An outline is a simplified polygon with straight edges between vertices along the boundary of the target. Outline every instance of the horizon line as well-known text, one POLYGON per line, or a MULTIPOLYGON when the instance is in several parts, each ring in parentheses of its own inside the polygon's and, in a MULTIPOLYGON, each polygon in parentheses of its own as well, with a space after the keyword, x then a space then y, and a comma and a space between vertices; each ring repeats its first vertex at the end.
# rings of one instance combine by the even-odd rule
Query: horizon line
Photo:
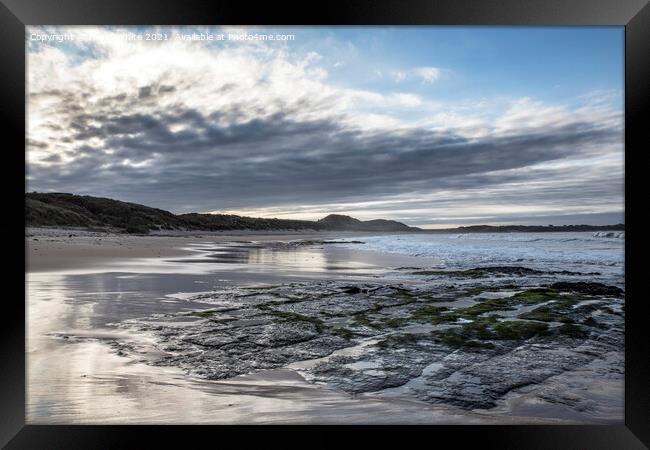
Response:
POLYGON ((108 197, 66 192, 49 192, 29 191, 25 190, 25 195, 35 194, 56 195, 67 195, 72 196, 98 198, 137 205, 168 212, 176 216, 189 214, 212 215, 220 215, 244 217, 255 219, 278 220, 309 222, 317 222, 331 215, 348 217, 365 222, 376 220, 383 220, 397 222, 401 223, 410 227, 424 231, 433 231, 452 230, 462 228, 469 228, 490 227, 495 228, 518 227, 557 228, 580 227, 600 227, 604 228, 609 227, 621 226, 625 227, 625 221, 616 223, 602 224, 597 225, 584 223, 564 224, 529 225, 518 223, 507 223, 493 224, 489 223, 467 224, 441 224, 441 226, 434 228, 423 225, 410 225, 399 219, 388 219, 380 217, 372 219, 359 219, 353 215, 337 213, 322 213, 321 219, 285 219, 277 217, 254 216, 210 211, 212 212, 200 212, 196 211, 183 213, 178 213, 158 207, 150 206, 139 203, 108 197))

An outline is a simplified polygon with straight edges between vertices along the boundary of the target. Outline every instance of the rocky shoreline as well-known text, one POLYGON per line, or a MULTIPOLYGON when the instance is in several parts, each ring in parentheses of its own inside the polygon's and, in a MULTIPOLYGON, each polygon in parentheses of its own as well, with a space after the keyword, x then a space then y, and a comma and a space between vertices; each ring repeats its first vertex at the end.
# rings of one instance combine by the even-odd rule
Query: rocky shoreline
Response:
MULTIPOLYGON (((160 356, 146 359, 149 364, 180 367, 192 376, 217 381, 263 370, 289 367, 299 372, 305 379, 356 395, 368 393, 408 398, 433 404, 449 404, 469 410, 494 408, 513 391, 534 386, 595 365, 595 376, 623 383, 624 293, 619 287, 592 281, 594 274, 570 272, 544 272, 524 267, 503 266, 451 271, 407 267, 397 270, 404 282, 382 279, 358 283, 337 279, 250 286, 235 286, 188 296, 187 300, 207 306, 203 309, 173 314, 160 314, 122 322, 118 326, 154 335, 160 356)), ((548 395, 548 384, 537 394, 539 398, 585 414, 597 407, 585 396, 548 395)), ((116 341, 113 346, 120 354, 138 357, 138 350, 116 341)))

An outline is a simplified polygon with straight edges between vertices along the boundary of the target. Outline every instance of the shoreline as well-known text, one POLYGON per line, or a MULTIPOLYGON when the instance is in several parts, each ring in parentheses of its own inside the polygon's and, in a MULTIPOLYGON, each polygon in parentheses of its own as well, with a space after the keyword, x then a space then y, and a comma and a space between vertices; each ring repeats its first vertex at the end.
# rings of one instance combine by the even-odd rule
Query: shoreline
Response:
MULTIPOLYGON (((185 346, 182 336, 191 331, 200 340, 219 334, 201 326, 211 324, 202 311, 216 307, 199 298, 207 290, 219 302, 220 288, 226 296, 251 286, 296 283, 310 290, 330 291, 364 283, 387 286, 396 283, 409 292, 414 295, 422 281, 394 277, 396 267, 427 266, 427 258, 324 245, 291 245, 291 252, 283 251, 277 241, 351 239, 371 233, 221 233, 175 236, 140 236, 58 229, 29 229, 26 236, 29 320, 29 353, 32 391, 36 397, 30 400, 30 423, 117 423, 92 406, 101 391, 124 409, 124 415, 142 423, 171 423, 177 421, 171 413, 157 410, 173 403, 193 409, 196 402, 202 405, 199 411, 186 413, 185 423, 340 423, 343 416, 346 423, 435 423, 537 424, 618 423, 615 412, 610 418, 575 415, 572 411, 543 406, 540 414, 535 393, 512 390, 497 409, 468 410, 444 402, 432 404, 403 395, 399 388, 350 395, 336 384, 325 384, 304 375, 300 364, 289 364, 215 380, 202 379, 174 364, 161 366, 145 364, 152 355, 137 348, 155 338, 147 330, 149 317, 173 337, 176 346, 185 346), (62 413, 41 412, 34 402, 53 397, 64 405, 70 401, 79 402, 77 416, 63 406, 62 413), (52 383, 63 391, 60 401, 55 393, 41 391, 52 383), (189 321, 185 318, 197 312, 204 322, 189 321), (134 402, 148 405, 144 410, 127 405, 134 402), (175 328, 184 330, 181 335, 170 334, 175 328), (282 389, 269 389, 279 383, 282 389), (60 360, 69 361, 61 368, 60 360)), ((569 369, 543 389, 551 390, 583 376, 569 369)), ((356 360, 354 355, 348 364, 374 373, 372 360, 356 360)), ((315 310, 335 313, 353 298, 340 298, 345 301, 332 311, 333 304, 315 310)), ((354 315, 354 311, 337 316, 335 327, 341 326, 354 315)), ((435 305, 461 308, 473 304, 453 301, 435 305)), ((416 326, 412 333, 430 332, 431 327, 416 326)), ((422 377, 415 377, 411 387, 420 390, 422 377)), ((616 398, 617 381, 606 385, 611 391, 616 398)), ((263 297, 267 292, 245 291, 247 299, 251 294, 263 297)), ((426 356, 427 351, 413 347, 414 355, 426 356)), ((411 352, 410 342, 402 342, 403 351, 411 352)), ((423 371, 439 370, 435 362, 423 371)), ((322 362, 335 361, 330 355, 324 357, 322 362)), ((345 378, 345 372, 338 372, 339 382, 345 378)), ((582 381, 573 392, 581 393, 582 381)), ((291 295, 302 295, 292 287, 291 295)))
MULTIPOLYGON (((244 241, 250 241, 262 244, 266 242, 284 242, 300 240, 354 240, 361 237, 372 238, 387 236, 460 235, 452 232, 420 233, 404 232, 318 231, 274 231, 236 230, 213 232, 159 232, 143 235, 89 230, 76 228, 27 228, 25 236, 25 273, 82 271, 88 273, 94 270, 104 270, 109 266, 119 266, 125 261, 140 259, 143 263, 145 259, 188 258, 196 255, 198 247, 214 244, 240 243, 244 241)), ((404 266, 410 261, 430 263, 432 256, 402 253, 396 253, 390 250, 373 248, 369 246, 355 251, 374 253, 376 259, 402 260, 404 266)), ((526 235, 526 232, 469 232, 460 234, 469 238, 485 236, 504 235, 526 235)), ((586 233, 576 231, 564 233, 586 233)))
POLYGON ((259 241, 276 241, 302 239, 322 239, 345 238, 396 233, 328 232, 273 232, 263 233, 255 231, 210 232, 204 233, 187 232, 172 234, 134 235, 61 228, 27 228, 25 238, 26 273, 71 271, 78 270, 90 271, 129 259, 144 258, 160 258, 187 257, 195 255, 197 251, 187 247, 195 245, 230 242, 240 239, 259 241))

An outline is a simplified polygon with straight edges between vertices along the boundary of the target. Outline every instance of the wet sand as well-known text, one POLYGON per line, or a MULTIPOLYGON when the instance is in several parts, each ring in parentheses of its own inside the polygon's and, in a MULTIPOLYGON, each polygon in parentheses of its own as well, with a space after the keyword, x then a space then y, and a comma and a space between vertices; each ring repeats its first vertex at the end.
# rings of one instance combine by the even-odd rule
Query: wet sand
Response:
POLYGON ((239 240, 266 241, 301 239, 319 239, 352 238, 363 234, 352 232, 286 232, 280 231, 263 233, 250 231, 239 231, 203 233, 188 232, 164 235, 131 235, 89 231, 74 229, 28 228, 26 235, 26 272, 59 272, 105 270, 115 265, 122 265, 127 259, 144 258, 165 258, 189 256, 195 256, 196 252, 191 246, 239 240))

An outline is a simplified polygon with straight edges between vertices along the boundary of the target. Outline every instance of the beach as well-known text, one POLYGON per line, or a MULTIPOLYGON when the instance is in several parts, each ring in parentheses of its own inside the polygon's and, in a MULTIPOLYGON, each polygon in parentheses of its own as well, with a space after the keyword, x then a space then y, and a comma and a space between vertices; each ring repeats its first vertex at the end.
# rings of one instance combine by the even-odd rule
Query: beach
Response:
POLYGON ((266 232, 176 233, 142 236, 67 229, 26 229, 27 373, 27 423, 367 423, 496 424, 529 423, 623 423, 623 275, 617 240, 591 238, 591 234, 569 233, 566 243, 561 236, 535 236, 512 244, 524 261, 509 260, 503 237, 412 236, 408 234, 348 232, 266 232), (559 250, 573 244, 580 259, 565 261, 559 250))

